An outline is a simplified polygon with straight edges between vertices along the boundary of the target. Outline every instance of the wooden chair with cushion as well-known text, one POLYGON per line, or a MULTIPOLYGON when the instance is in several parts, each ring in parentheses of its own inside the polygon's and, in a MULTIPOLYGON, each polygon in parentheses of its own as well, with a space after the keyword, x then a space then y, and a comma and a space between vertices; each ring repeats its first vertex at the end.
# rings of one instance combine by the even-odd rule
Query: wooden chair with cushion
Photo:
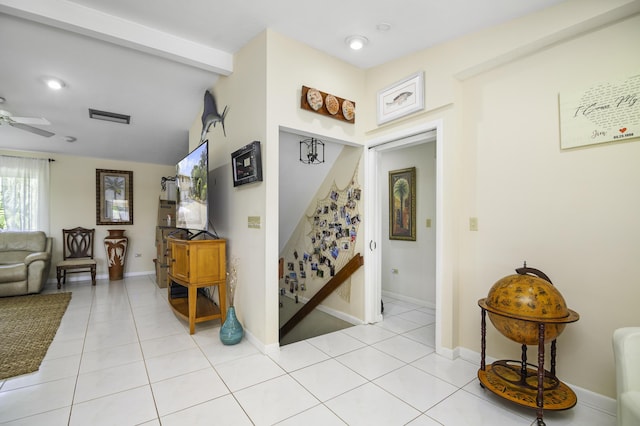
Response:
POLYGON ((61 277, 62 283, 66 284, 66 279, 67 273, 82 273, 91 272, 92 285, 96 286, 96 262, 94 259, 94 241, 95 229, 90 229, 79 227, 71 229, 63 229, 63 260, 57 264, 57 288, 61 289, 61 277))

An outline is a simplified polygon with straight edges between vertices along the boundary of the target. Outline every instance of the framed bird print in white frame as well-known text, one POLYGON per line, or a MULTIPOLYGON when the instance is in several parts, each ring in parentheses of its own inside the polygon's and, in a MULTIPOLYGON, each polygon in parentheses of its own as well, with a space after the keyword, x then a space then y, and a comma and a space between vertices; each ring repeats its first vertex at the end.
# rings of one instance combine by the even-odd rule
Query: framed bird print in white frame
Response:
POLYGON ((379 91, 377 95, 377 121, 378 125, 400 118, 417 111, 424 109, 425 102, 424 91, 424 72, 420 71, 405 78, 379 91))

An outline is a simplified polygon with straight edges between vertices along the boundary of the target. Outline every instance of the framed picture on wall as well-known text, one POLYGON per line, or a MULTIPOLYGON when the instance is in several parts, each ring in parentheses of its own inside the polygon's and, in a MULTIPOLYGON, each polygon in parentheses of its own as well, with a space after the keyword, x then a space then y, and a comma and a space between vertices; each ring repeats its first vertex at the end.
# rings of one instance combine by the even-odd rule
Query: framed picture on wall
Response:
POLYGON ((96 169, 96 225, 133 225, 133 171, 127 171, 96 169))
POLYGON ((424 72, 418 72, 407 77, 379 91, 377 95, 377 121, 378 125, 397 119, 417 111, 424 109, 425 104, 424 91, 424 72))
POLYGON ((259 141, 255 141, 237 150, 231 154, 232 162, 232 168, 234 187, 241 185, 258 181, 262 181, 262 173, 261 150, 259 141))
POLYGON ((416 241, 416 167, 402 169, 389 172, 389 240, 399 240, 416 241))

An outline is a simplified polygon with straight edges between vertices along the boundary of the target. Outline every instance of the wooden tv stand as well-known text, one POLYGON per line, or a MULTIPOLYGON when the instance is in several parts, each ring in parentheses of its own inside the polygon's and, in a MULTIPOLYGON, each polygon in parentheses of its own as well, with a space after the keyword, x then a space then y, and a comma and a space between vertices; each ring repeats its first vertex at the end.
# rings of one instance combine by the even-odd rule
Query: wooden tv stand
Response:
POLYGON ((175 312, 187 320, 189 324, 190 334, 194 334, 196 323, 217 319, 223 324, 226 314, 226 241, 222 239, 202 240, 186 240, 169 237, 167 240, 169 261, 167 279, 168 301, 175 312), (198 291, 199 288, 217 286, 219 295, 219 307, 203 294, 198 291), (172 297, 172 286, 182 286, 187 288, 187 297, 172 297))

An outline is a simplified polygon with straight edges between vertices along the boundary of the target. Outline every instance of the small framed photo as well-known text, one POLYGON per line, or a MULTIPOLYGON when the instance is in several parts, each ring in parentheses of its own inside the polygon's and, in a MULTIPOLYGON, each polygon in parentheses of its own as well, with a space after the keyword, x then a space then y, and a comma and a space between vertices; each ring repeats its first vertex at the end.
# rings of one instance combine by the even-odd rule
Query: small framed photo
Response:
POLYGON ((416 168, 412 167, 406 169, 391 171, 389 173, 389 240, 395 240, 416 241, 416 168))
POLYGON ((262 171, 261 150, 259 141, 255 141, 237 150, 231 154, 231 158, 234 187, 241 185, 263 180, 262 175, 262 171))
POLYGON ((96 225, 133 225, 133 171, 127 171, 96 169, 96 225))
POLYGON ((379 91, 377 95, 377 121, 378 125, 397 119, 417 111, 424 109, 425 104, 424 93, 424 72, 418 72, 407 77, 379 91))

